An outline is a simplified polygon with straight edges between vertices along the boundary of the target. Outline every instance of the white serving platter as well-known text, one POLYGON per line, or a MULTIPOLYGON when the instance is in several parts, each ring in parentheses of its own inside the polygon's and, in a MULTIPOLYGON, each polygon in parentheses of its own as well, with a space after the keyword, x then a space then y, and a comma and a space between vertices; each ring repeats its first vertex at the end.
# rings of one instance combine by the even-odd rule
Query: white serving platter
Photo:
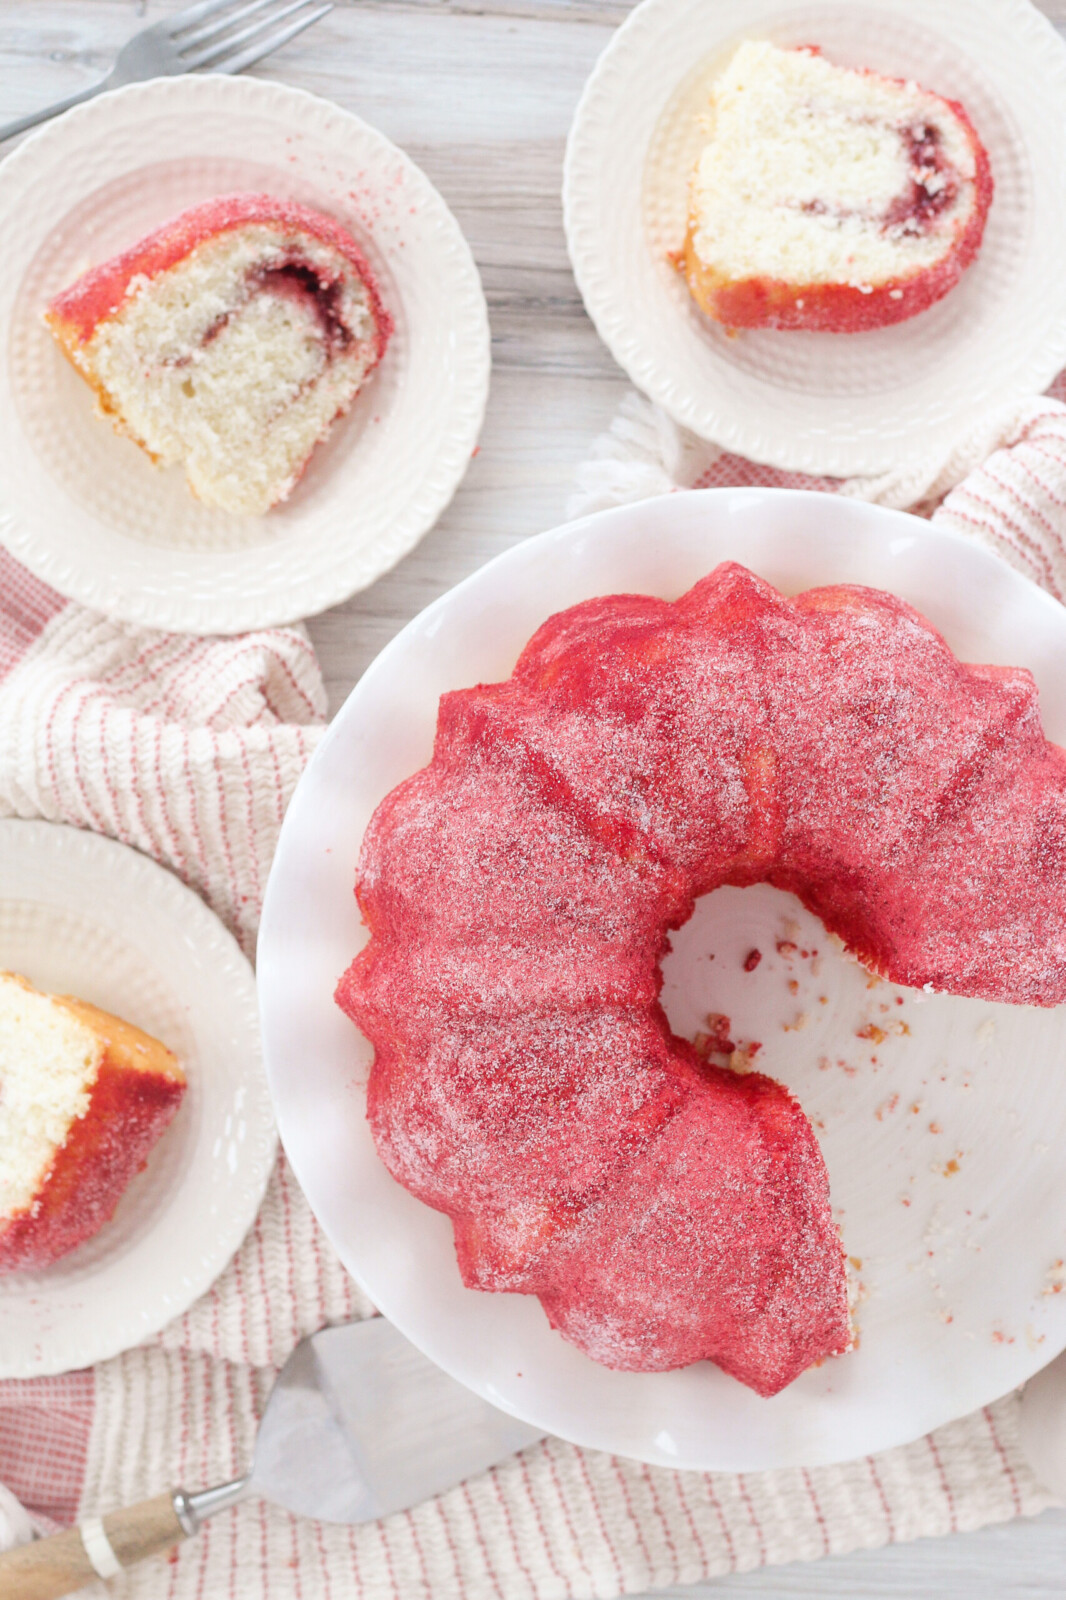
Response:
POLYGON ((682 493, 598 514, 528 540, 492 561, 413 620, 374 662, 340 711, 303 777, 287 815, 267 890, 258 961, 265 1055, 283 1143, 311 1205, 344 1262, 376 1305, 439 1365, 508 1411, 579 1444, 676 1467, 742 1471, 845 1460, 907 1441, 1010 1391, 1066 1346, 1066 1294, 1054 1294, 1064 1252, 1066 1097, 1064 1011, 994 1005, 880 985, 829 949, 822 926, 791 898, 766 888, 721 891, 703 899, 666 960, 664 1001, 674 1029, 691 1037, 708 1009, 729 1014, 734 1038, 763 1044, 759 1067, 789 1084, 813 1120, 827 1160, 834 1205, 861 1289, 858 1350, 809 1371, 773 1400, 762 1399, 707 1363, 660 1375, 611 1372, 555 1335, 534 1298, 473 1292, 461 1286, 447 1220, 398 1187, 377 1158, 363 1112, 371 1049, 331 999, 337 980, 366 937, 352 892, 362 832, 379 800, 430 758, 439 694, 508 675, 525 641, 548 615, 589 596, 626 591, 676 597, 723 559, 740 560, 787 593, 838 581, 884 587, 919 607, 965 661, 1028 666, 1036 676, 1048 735, 1066 743, 1066 610, 982 548, 913 517, 841 498, 787 490, 724 489, 682 493), (742 968, 751 948, 765 956, 753 973, 742 968))

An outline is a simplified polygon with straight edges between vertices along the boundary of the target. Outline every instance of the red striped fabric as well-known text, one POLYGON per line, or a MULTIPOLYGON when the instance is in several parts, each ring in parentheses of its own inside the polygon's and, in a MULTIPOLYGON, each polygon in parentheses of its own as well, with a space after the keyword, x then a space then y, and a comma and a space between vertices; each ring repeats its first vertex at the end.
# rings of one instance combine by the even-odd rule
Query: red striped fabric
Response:
POLYGON ((69 1524, 76 1515, 83 1482, 96 1385, 92 1371, 82 1371, 28 1382, 15 1380, 0 1381, 0 1479, 44 1526, 69 1524))
POLYGON ((0 680, 7 675, 50 619, 65 603, 62 597, 22 567, 7 551, 0 549, 0 680))

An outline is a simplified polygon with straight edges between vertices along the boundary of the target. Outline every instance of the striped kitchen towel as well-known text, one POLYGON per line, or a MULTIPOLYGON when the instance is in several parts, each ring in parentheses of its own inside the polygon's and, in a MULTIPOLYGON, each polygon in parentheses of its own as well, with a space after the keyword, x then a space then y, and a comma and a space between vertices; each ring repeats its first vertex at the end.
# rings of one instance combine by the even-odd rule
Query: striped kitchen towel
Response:
POLYGON ((1066 370, 1045 395, 1008 408, 980 424, 945 457, 940 455, 897 472, 842 480, 777 469, 750 462, 680 428, 658 406, 634 392, 625 399, 608 432, 595 445, 592 457, 578 469, 578 487, 567 508, 571 518, 682 488, 759 486, 811 489, 837 493, 893 508, 911 510, 981 543, 1066 604, 1066 370))
MULTIPOLYGON (((1018 1452, 1016 1398, 1011 1397, 907 1446, 843 1466, 742 1475, 672 1472, 546 1440, 474 1481, 406 1513, 353 1530, 299 1520, 257 1501, 214 1518, 197 1539, 111 1583, 119 1600, 231 1600, 252 1595, 284 1600, 553 1600, 632 1593, 730 1572, 959 1530, 1036 1513, 1051 1503, 1018 1452)), ((137 630, 63 601, 0 553, 0 815, 49 818, 108 833, 159 859, 198 890, 252 953, 262 891, 285 805, 326 717, 321 675, 302 629, 272 630, 233 639, 199 639, 137 630)), ((324 1324, 373 1313, 332 1254, 282 1158, 252 1232, 210 1293, 154 1339, 90 1371, 41 1380, 0 1382, 0 1478, 45 1529, 180 1485, 195 1490, 247 1470, 256 1423, 274 1374, 300 1336, 324 1324)), ((901 483, 822 485, 897 503, 904 492, 927 508, 972 467, 934 513, 937 519, 982 540, 1062 599, 1066 589, 1066 406, 1047 399, 1003 419, 954 459, 901 483)), ((686 438, 644 401, 633 401, 582 475, 583 510, 695 483, 796 482, 686 438)), ((0 1495, 0 1537, 18 1538, 16 1507, 0 1495)))

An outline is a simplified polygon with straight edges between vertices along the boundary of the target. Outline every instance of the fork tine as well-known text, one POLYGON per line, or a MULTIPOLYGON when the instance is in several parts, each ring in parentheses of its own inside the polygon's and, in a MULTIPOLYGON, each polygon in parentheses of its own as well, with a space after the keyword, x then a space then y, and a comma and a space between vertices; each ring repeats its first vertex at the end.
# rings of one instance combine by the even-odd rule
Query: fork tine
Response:
POLYGON ((194 4, 165 18, 158 26, 169 36, 180 34, 207 17, 229 8, 235 0, 200 0, 200 3, 194 4))
POLYGON ((261 17, 236 33, 215 42, 188 57, 182 55, 183 63, 187 70, 193 70, 226 57, 235 46, 263 34, 266 29, 309 4, 313 0, 289 0, 289 3, 265 17, 261 17))
POLYGON ((235 57, 219 64, 214 70, 228 74, 238 72, 251 65, 282 45, 322 18, 334 8, 332 3, 322 5, 309 15, 298 19, 266 40, 251 46, 246 50, 235 57))
MULTIPOLYGON (((206 27, 196 29, 193 33, 176 41, 176 48, 182 53, 196 45, 203 43, 229 29, 246 17, 271 5, 275 4, 277 0, 251 0, 251 3, 242 5, 237 10, 212 20, 206 27)), ((233 4, 235 0, 227 0, 227 4, 233 4)))

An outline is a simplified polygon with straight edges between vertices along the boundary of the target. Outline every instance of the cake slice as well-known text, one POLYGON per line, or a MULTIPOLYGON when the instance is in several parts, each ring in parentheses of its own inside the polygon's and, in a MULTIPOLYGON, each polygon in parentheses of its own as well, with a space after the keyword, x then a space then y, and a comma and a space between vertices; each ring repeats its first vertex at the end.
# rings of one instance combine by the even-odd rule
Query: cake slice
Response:
POLYGON ((186 1079, 173 1053, 153 1037, 81 1000, 44 994, 17 974, 0 973, 0 1271, 44 1267, 93 1236, 110 1218, 122 1194, 173 1117, 185 1091, 186 1079))
POLYGON ((767 328, 851 332, 897 323, 927 308, 949 291, 979 250, 993 189, 988 157, 963 107, 906 81, 831 65, 815 48, 781 49, 765 41, 742 43, 711 93, 710 136, 691 177, 688 226, 681 262, 691 293, 704 313, 732 328, 767 328))
POLYGON ((162 465, 184 464, 190 487, 202 501, 235 513, 260 513, 289 496, 315 447, 349 406, 384 352, 392 326, 365 258, 352 237, 332 218, 297 203, 259 194, 239 194, 211 200, 183 213, 129 249, 87 273, 50 303, 45 320, 77 369, 96 390, 101 411, 162 465))

